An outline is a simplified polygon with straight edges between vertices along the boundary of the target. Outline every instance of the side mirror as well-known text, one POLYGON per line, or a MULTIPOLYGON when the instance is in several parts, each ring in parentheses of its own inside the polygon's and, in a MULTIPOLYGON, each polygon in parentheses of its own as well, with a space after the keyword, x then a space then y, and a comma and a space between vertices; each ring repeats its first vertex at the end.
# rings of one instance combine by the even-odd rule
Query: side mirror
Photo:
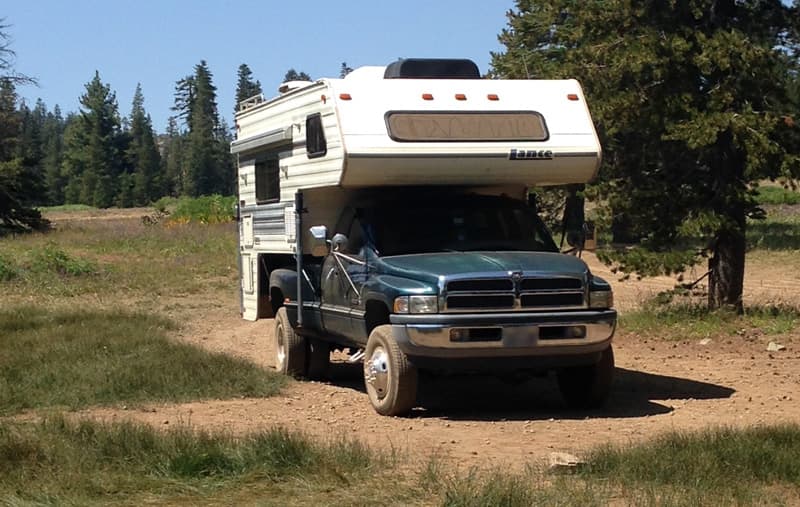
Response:
POLYGON ((311 248, 311 255, 315 257, 324 257, 328 252, 327 231, 327 227, 323 225, 319 225, 310 227, 311 241, 310 250, 311 248))
POLYGON ((346 253, 348 248, 348 240, 347 236, 341 233, 338 233, 333 236, 331 243, 332 251, 342 253, 346 253))

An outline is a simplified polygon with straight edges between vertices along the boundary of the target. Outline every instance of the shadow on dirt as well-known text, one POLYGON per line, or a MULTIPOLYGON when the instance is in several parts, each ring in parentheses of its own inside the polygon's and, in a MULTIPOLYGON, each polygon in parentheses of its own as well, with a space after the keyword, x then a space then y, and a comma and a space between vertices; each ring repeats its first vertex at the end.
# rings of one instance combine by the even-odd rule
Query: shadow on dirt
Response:
MULTIPOLYGON (((670 413, 673 407, 656 402, 660 400, 689 399, 718 399, 729 398, 736 390, 725 386, 689 379, 618 368, 616 372, 612 394, 605 409, 584 411, 571 410, 566 407, 561 399, 555 379, 552 375, 514 383, 487 376, 420 377, 419 407, 410 416, 422 418, 432 417, 461 420, 491 421, 506 420, 634 418, 670 413)), ((331 384, 364 392, 360 365, 333 364, 331 370, 331 384)))

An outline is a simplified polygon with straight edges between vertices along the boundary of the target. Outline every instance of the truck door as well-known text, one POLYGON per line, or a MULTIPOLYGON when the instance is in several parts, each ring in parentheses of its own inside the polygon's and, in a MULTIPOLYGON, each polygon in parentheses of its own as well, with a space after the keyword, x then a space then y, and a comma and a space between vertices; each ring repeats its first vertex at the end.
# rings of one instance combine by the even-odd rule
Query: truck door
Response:
POLYGON ((363 244, 363 236, 360 222, 357 218, 353 218, 345 229, 349 240, 346 248, 334 252, 333 248, 323 263, 321 285, 322 289, 321 310, 324 328, 328 332, 352 339, 358 340, 361 333, 357 331, 358 327, 353 319, 363 319, 361 291, 366 279, 366 265, 363 244))

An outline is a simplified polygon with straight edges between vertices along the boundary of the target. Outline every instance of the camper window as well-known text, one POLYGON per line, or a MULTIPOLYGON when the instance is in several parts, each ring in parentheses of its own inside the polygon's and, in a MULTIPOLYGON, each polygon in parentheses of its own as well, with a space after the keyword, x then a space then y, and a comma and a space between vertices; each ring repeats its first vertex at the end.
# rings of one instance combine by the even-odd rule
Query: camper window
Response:
POLYGON ((306 148, 308 158, 315 158, 324 156, 327 152, 327 146, 320 112, 308 116, 306 120, 306 148))
POLYGON ((278 159, 268 159, 256 162, 255 167, 256 193, 256 200, 258 204, 279 201, 280 197, 279 168, 279 164, 278 159))

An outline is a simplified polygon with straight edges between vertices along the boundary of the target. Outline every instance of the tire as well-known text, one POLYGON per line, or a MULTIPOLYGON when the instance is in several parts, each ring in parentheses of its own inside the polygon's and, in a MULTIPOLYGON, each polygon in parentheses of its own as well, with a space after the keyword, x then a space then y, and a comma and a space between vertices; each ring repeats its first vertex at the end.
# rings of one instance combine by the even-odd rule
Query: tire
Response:
POLYGON ((560 391, 567 406, 574 409, 596 409, 604 406, 610 393, 615 369, 613 350, 610 345, 602 354, 599 362, 592 365, 568 368, 557 371, 557 378, 560 391))
POLYGON ((298 378, 306 376, 307 372, 306 357, 307 359, 307 346, 305 338, 297 334, 292 327, 287 314, 285 306, 278 309, 275 318, 275 328, 274 332, 275 348, 275 366, 277 371, 298 378))
POLYGON ((308 358, 307 377, 312 380, 322 380, 327 377, 328 369, 330 362, 330 347, 328 343, 317 339, 308 339, 307 360, 308 358))
POLYGON ((382 325, 375 328, 370 334, 365 351, 364 364, 364 374, 366 390, 373 408, 381 415, 393 416, 407 414, 416 404, 418 377, 417 369, 400 349, 392 335, 391 325, 382 325))

